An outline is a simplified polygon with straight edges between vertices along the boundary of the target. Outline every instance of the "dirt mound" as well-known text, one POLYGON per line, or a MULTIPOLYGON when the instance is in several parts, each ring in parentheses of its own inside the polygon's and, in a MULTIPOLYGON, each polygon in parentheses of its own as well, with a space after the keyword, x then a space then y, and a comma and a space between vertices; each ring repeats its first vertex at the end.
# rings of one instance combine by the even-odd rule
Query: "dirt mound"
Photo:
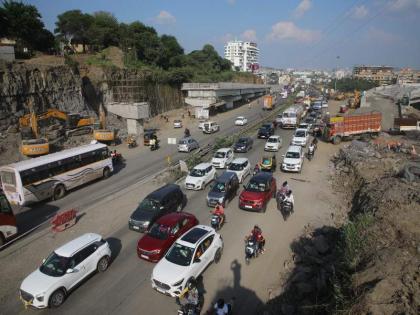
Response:
POLYGON ((332 186, 341 194, 349 209, 347 221, 335 227, 324 227, 302 236, 291 245, 294 265, 290 273, 286 275, 281 294, 267 303, 261 314, 343 314, 418 314, 420 309, 420 173, 420 158, 409 149, 418 146, 418 141, 411 139, 396 139, 387 137, 367 143, 355 141, 341 150, 333 159, 335 170, 332 186), (404 145, 393 146, 396 141, 404 140, 404 145))

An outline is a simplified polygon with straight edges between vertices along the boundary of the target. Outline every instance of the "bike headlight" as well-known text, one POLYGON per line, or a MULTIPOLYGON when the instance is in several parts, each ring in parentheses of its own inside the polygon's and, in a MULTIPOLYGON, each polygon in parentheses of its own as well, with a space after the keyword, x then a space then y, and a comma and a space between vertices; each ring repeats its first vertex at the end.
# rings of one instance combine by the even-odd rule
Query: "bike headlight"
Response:
POLYGON ((183 283, 184 279, 181 279, 181 280, 173 284, 173 286, 179 286, 183 283))

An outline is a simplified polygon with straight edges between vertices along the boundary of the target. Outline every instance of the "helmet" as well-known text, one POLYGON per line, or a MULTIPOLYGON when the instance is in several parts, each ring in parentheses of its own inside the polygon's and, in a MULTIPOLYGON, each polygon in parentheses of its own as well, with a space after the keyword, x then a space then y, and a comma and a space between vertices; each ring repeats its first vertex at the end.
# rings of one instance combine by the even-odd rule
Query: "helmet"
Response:
POLYGON ((282 186, 284 187, 288 185, 288 182, 286 181, 284 182, 283 182, 282 186))
POLYGON ((287 192, 287 196, 290 196, 292 194, 292 190, 290 190, 287 192))
POLYGON ((219 298, 221 299, 218 299, 217 303, 217 307, 220 308, 222 308, 225 304, 225 302, 223 298, 219 298))
POLYGON ((258 225, 254 225, 254 229, 260 229, 258 225))
POLYGON ((193 289, 196 285, 195 281, 196 280, 192 279, 188 281, 187 286, 189 290, 193 289))

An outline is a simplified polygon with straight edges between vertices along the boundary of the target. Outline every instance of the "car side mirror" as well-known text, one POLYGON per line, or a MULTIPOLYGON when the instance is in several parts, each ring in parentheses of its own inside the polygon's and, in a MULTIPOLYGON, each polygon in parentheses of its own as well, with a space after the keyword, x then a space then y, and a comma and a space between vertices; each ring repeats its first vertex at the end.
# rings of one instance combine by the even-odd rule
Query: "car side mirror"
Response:
POLYGON ((77 270, 72 268, 68 268, 70 269, 67 269, 66 273, 69 274, 76 272, 77 272, 77 270))
POLYGON ((194 263, 200 263, 201 261, 201 259, 199 258, 195 258, 194 261, 194 263))
POLYGON ((44 264, 46 260, 45 257, 42 261, 43 265, 44 264))

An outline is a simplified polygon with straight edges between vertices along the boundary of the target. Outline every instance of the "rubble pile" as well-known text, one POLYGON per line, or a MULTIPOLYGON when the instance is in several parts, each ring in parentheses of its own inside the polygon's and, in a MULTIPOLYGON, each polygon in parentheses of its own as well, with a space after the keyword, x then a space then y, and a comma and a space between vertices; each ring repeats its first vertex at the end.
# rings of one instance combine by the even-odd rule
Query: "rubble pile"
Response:
POLYGON ((261 314, 321 314, 346 312, 352 314, 418 314, 420 307, 420 158, 413 150, 418 147, 419 141, 414 137, 398 139, 382 137, 369 142, 354 141, 342 149, 333 159, 335 174, 332 180, 334 189, 343 195, 343 199, 348 208, 348 221, 335 227, 324 226, 302 236, 291 245, 294 267, 285 280, 281 294, 268 302, 261 314), (400 142, 399 146, 388 145, 396 141, 400 142))

